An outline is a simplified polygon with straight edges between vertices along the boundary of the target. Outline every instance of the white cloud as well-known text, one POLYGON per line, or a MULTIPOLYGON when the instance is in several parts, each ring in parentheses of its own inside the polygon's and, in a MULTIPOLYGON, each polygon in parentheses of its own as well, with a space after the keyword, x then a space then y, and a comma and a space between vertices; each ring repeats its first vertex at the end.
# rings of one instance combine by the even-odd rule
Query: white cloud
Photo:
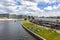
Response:
POLYGON ((1 7, 4 5, 0 4, 0 8, 1 7))
POLYGON ((16 8, 15 9, 16 5, 16 1, 15 3, 13 0, 0 0, 0 14, 3 13, 1 14, 5 13, 9 13, 14 12, 16 8), (13 11, 13 9, 14 9, 14 10, 13 11))
POLYGON ((47 10, 51 10, 54 9, 50 6, 49 6, 43 9, 47 10))
MULTIPOLYGON (((55 0, 31 0, 33 2, 37 2, 37 3, 41 2, 45 2, 48 3, 46 2, 52 3, 57 1, 55 0)), ((29 1, 30 1, 30 0, 26 0, 29 1)))
POLYGON ((59 12, 55 11, 52 11, 51 10, 55 10, 55 9, 60 8, 59 4, 58 6, 52 6, 54 7, 50 6, 49 6, 45 8, 44 8, 44 10, 43 10, 40 9, 36 6, 38 2, 39 3, 43 2, 46 3, 44 2, 48 3, 46 2, 52 3, 57 1, 55 0, 32 0, 32 2, 29 0, 28 1, 24 0, 20 0, 22 4, 19 8, 20 9, 16 12, 19 14, 23 13, 24 15, 24 13, 28 15, 38 16, 55 16, 60 15, 59 12), (45 10, 49 10, 51 11, 47 12, 44 11, 45 10), (51 15, 51 14, 52 14, 53 15, 51 15))
POLYGON ((53 6, 53 9, 57 9, 58 7, 57 6, 53 6))
MULTIPOLYGON (((51 3, 57 1, 55 0, 30 0, 32 1, 28 0, 16 0, 17 1, 10 0, 0 0, 0 13, 4 13, 17 14, 23 14, 36 16, 51 16, 51 13, 52 13, 52 17, 54 14, 55 16, 60 14, 58 13, 60 12, 56 12, 56 15, 55 12, 51 12, 47 12, 47 13, 43 10, 39 9, 37 6, 38 3, 43 3, 41 2, 47 3, 47 2, 51 3), (21 3, 23 4, 20 6, 18 6, 16 1, 22 2, 21 3)), ((47 10, 51 10, 56 9, 58 10, 60 7, 60 5, 56 6, 52 6, 54 7, 49 6, 43 9, 47 10)))
POLYGON ((32 15, 36 16, 42 13, 43 11, 44 10, 40 10, 37 6, 37 3, 28 1, 24 1, 20 3, 22 3, 21 7, 20 5, 19 8, 16 12, 19 14, 23 13, 27 15, 32 15))
POLYGON ((33 2, 27 1, 23 1, 22 4, 25 5, 34 6, 38 4, 33 2))
POLYGON ((60 4, 56 6, 48 6, 43 9, 47 10, 55 10, 59 8, 60 8, 60 4))
POLYGON ((60 4, 59 3, 58 8, 60 8, 60 4))
POLYGON ((60 8, 60 4, 56 6, 53 6, 53 9, 57 9, 60 8))

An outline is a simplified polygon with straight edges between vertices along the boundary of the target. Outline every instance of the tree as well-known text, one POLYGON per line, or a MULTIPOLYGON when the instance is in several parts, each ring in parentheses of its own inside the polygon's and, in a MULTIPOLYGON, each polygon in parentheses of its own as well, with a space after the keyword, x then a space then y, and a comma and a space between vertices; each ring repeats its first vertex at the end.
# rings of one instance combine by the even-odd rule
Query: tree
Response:
POLYGON ((32 17, 28 16, 28 20, 29 19, 32 17))
POLYGON ((32 17, 32 20, 34 20, 34 17, 32 17))
POLYGON ((24 18, 24 20, 27 20, 27 18, 24 18))

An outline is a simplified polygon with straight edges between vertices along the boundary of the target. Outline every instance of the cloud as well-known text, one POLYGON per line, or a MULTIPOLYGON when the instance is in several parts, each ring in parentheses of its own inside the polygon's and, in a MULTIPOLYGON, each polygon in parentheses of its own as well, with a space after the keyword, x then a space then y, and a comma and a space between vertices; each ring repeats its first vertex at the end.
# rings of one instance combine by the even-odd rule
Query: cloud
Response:
POLYGON ((49 6, 43 9, 47 10, 51 10, 54 9, 50 6, 49 6))
POLYGON ((17 3, 11 0, 0 0, 0 14, 6 13, 10 13, 15 11, 16 4, 17 3), (13 9, 14 9, 14 10, 13 11, 13 9))
POLYGON ((60 8, 60 4, 56 6, 55 5, 53 6, 48 6, 43 9, 45 10, 55 10, 59 8, 60 8))
POLYGON ((52 3, 57 1, 55 0, 24 0, 27 1, 36 2, 37 3, 42 2, 49 3, 47 2, 52 3))
POLYGON ((27 1, 23 1, 22 4, 25 5, 34 6, 38 4, 33 2, 27 1))
POLYGON ((58 0, 0 0, 0 14, 3 13, 1 14, 5 13, 14 14, 21 15, 19 14, 26 15, 39 16, 53 16, 54 15, 55 16, 59 15, 60 9, 60 1, 58 0), (37 6, 39 3, 39 7, 37 6), (51 15, 51 14, 52 14, 53 15, 51 15))
POLYGON ((37 6, 37 3, 29 1, 22 1, 21 3, 22 5, 18 7, 17 12, 19 14, 23 13, 27 15, 32 15, 37 16, 38 14, 42 13, 42 9, 41 11, 37 6), (34 14, 35 14, 36 15, 34 15, 34 14))

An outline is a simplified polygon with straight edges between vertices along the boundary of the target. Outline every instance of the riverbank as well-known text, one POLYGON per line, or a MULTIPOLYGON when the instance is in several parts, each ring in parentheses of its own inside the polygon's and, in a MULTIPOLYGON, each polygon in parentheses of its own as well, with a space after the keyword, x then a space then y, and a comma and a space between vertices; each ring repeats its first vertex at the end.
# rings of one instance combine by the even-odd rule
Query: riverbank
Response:
POLYGON ((40 36, 41 36, 47 40, 59 40, 60 38, 60 33, 58 33, 55 31, 51 29, 46 29, 43 27, 38 27, 37 25, 29 23, 30 22, 25 21, 24 20, 23 25, 33 32, 39 35, 40 36))
POLYGON ((6 21, 17 20, 24 20, 22 19, 0 19, 0 22, 6 21))

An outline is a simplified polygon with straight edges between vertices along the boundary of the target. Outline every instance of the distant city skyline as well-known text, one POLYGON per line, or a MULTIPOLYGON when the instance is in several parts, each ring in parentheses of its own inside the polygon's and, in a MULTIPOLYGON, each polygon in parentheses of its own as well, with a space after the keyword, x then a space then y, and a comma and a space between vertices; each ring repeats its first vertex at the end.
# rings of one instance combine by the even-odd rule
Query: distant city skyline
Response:
POLYGON ((4 13, 11 14, 23 15, 27 15, 38 16, 60 16, 60 0, 0 0, 0 14, 6 14, 4 13))

